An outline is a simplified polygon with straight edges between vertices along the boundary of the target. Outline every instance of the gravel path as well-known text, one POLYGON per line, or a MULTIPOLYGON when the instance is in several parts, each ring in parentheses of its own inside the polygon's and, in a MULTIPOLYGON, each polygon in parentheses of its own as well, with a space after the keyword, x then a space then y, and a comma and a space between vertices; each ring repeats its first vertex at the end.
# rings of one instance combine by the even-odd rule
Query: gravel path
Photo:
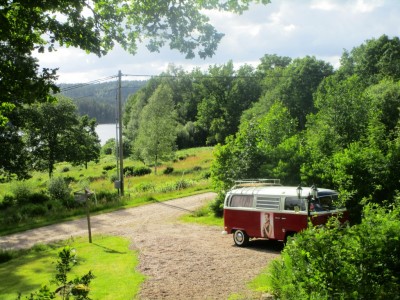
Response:
MULTIPOLYGON (((232 293, 240 293, 244 299, 259 299, 261 295, 252 293, 246 288, 246 284, 262 270, 270 260, 278 256, 282 247, 278 244, 266 241, 257 241, 247 248, 235 247, 231 235, 221 235, 222 228, 182 223, 177 220, 179 216, 195 209, 216 196, 213 192, 199 195, 112 212, 91 217, 91 224, 93 240, 96 234, 108 234, 124 236, 132 241, 132 248, 140 251, 140 260, 139 271, 147 276, 147 280, 142 286, 138 299, 227 299, 232 293)), ((44 227, 0 238, 0 248, 26 248, 38 243, 46 243, 68 238, 72 236, 87 236, 87 220, 81 219, 44 227)))

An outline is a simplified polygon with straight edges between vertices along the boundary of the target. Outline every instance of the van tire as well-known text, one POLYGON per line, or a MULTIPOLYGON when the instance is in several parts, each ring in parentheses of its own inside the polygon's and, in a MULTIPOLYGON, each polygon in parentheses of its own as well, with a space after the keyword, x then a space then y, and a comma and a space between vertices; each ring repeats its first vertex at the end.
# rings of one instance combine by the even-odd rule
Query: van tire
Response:
POLYGON ((236 230, 235 232, 234 230, 233 236, 234 244, 235 242, 236 246, 243 247, 247 246, 249 242, 249 237, 247 233, 245 231, 241 230, 236 230))

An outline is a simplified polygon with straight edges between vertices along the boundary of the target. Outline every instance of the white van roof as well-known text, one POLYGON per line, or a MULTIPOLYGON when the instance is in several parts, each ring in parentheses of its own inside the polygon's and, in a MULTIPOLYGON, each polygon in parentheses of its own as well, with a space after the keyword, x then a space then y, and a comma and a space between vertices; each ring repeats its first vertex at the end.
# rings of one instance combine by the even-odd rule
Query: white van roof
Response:
MULTIPOLYGON (((234 188, 229 191, 228 194, 247 195, 261 195, 282 196, 297 196, 297 191, 298 187, 294 186, 247 186, 249 187, 244 186, 244 187, 234 188)), ((337 194, 336 191, 330 189, 318 188, 318 193, 321 197, 324 194, 337 194)), ((311 187, 302 187, 302 191, 301 196, 306 198, 311 192, 311 187)))

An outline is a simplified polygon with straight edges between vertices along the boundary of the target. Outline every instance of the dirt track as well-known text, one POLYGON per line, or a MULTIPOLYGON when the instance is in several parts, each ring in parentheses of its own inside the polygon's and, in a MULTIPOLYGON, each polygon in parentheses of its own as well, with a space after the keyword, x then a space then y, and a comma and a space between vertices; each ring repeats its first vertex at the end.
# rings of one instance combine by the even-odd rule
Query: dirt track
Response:
MULTIPOLYGON (((251 293, 245 285, 260 272, 270 260, 279 255, 280 245, 266 241, 257 241, 247 248, 239 248, 234 245, 231 235, 221 235, 222 228, 181 223, 176 219, 181 215, 193 210, 215 197, 213 193, 198 195, 104 214, 91 217, 92 234, 108 234, 124 236, 132 241, 132 249, 140 250, 140 260, 139 271, 146 275, 148 279, 142 286, 139 299, 227 299, 232 293, 240 293, 244 299, 259 299, 260 295, 251 293)), ((37 243, 46 243, 75 236, 87 236, 87 227, 86 218, 82 219, 44 227, 0 238, 0 248, 21 248, 30 247, 37 243)))

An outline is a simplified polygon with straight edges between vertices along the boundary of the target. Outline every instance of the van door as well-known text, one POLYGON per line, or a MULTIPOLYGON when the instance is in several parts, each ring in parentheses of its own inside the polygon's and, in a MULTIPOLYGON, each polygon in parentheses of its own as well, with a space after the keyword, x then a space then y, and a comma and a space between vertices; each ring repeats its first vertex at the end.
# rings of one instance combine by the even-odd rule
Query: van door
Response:
POLYGON ((260 233, 259 237, 271 239, 277 239, 277 232, 280 229, 276 227, 275 221, 278 214, 279 216, 280 204, 280 198, 271 196, 257 196, 256 203, 256 208, 261 210, 259 219, 260 223, 259 227, 260 233))

